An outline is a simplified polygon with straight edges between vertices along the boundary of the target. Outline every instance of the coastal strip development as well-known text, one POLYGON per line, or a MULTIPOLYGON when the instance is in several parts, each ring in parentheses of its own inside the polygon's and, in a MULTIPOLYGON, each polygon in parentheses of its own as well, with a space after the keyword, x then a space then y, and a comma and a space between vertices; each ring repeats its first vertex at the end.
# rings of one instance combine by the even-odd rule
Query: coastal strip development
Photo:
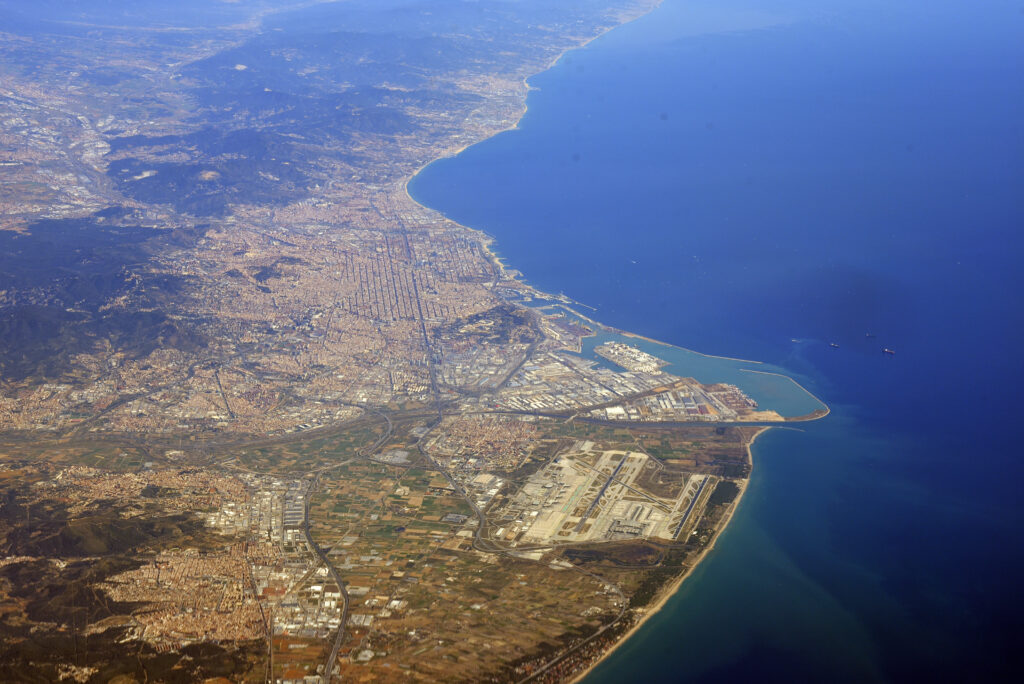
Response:
POLYGON ((676 373, 651 344, 642 349, 573 310, 570 301, 538 291, 494 257, 488 237, 413 202, 406 183, 425 164, 515 125, 524 110, 526 81, 565 52, 654 6, 627 0, 582 9, 532 0, 512 5, 404 7, 354 0, 309 8, 300 1, 263 13, 225 2, 227 21, 164 31, 119 14, 56 33, 5 34, 0 96, 5 175, 0 220, 0 650, 0 679, 52 681, 201 681, 212 676, 250 682, 406 681, 564 681, 581 673, 623 638, 704 554, 740 499, 751 468, 748 446, 764 424, 786 419, 733 384, 705 383, 676 373), (604 341, 588 354, 582 350, 598 332, 604 341))

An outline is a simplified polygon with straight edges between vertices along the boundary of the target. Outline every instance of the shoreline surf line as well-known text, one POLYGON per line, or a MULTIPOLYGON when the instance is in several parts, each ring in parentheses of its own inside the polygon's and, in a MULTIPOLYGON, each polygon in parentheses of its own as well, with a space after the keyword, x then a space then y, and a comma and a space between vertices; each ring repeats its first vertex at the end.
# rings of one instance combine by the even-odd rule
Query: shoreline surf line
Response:
MULTIPOLYGON (((781 373, 769 371, 763 371, 752 369, 738 369, 742 372, 752 373, 764 375, 770 375, 785 378, 789 380, 801 390, 818 402, 823 408, 824 413, 820 416, 813 418, 804 418, 799 416, 788 420, 812 420, 824 418, 830 414, 831 410, 830 406, 816 395, 810 391, 795 379, 788 375, 781 373)), ((813 415, 813 411, 812 414, 805 414, 809 416, 813 415)))
MULTIPOLYGON (((409 191, 409 184, 425 169, 442 159, 456 157, 468 148, 486 141, 502 133, 519 128, 520 123, 528 111, 527 99, 530 91, 535 90, 528 82, 530 78, 551 69, 569 52, 584 48, 592 42, 614 29, 633 22, 651 13, 662 4, 662 0, 656 0, 636 15, 616 25, 608 27, 584 42, 566 49, 552 60, 546 68, 522 79, 523 95, 522 109, 513 123, 476 141, 443 151, 441 155, 424 164, 402 183, 402 190, 407 198, 417 206, 436 213, 463 229, 473 232, 481 236, 481 245, 487 256, 498 268, 502 275, 506 275, 508 268, 494 248, 497 238, 483 230, 467 226, 416 200, 409 191)), ((721 534, 725 532, 735 512, 741 504, 750 480, 749 476, 740 485, 736 499, 719 523, 713 540, 697 557, 692 565, 668 587, 664 594, 627 632, 617 639, 593 662, 570 680, 575 683, 580 681, 611 654, 629 640, 643 624, 664 607, 668 600, 676 594, 685 581, 715 547, 721 534)), ((608 326, 598 322, 562 302, 563 307, 603 331, 615 333, 667 347, 674 348, 708 358, 761 365, 760 361, 707 354, 608 326)), ((772 427, 764 425, 755 432, 747 446, 748 461, 753 469, 752 446, 759 436, 772 427)), ((522 272, 514 269, 523 276, 524 284, 537 293, 543 292, 530 284, 522 272)), ((806 392, 813 398, 828 409, 827 405, 811 393, 806 392)), ((799 383, 790 378, 797 386, 806 391, 799 383)), ((557 297, 548 295, 557 301, 557 297)))
MULTIPOLYGON (((650 2, 640 2, 635 10, 639 13, 611 26, 606 27, 593 36, 580 43, 568 47, 550 60, 545 67, 522 78, 521 82, 523 89, 522 108, 519 114, 512 123, 478 140, 466 143, 460 146, 446 149, 438 156, 425 163, 413 172, 403 183, 403 189, 407 197, 417 205, 444 215, 443 213, 425 205, 413 198, 408 189, 409 184, 424 170, 440 160, 456 157, 467 149, 509 131, 518 129, 520 123, 528 112, 528 96, 530 92, 539 89, 529 84, 529 79, 551 70, 567 54, 572 51, 582 49, 611 31, 631 23, 649 14, 661 6, 664 0, 654 0, 650 2)), ((458 225, 488 235, 484 231, 466 226, 456 221, 452 221, 458 225)))
MULTIPOLYGON (((508 269, 502 258, 492 246, 498 241, 496 237, 481 229, 471 227, 454 220, 443 213, 415 199, 409 191, 409 185, 426 169, 438 161, 456 157, 469 148, 487 141, 503 133, 518 129, 521 121, 528 112, 528 97, 530 92, 539 89, 529 85, 529 79, 551 70, 569 52, 582 49, 613 30, 631 23, 648 15, 661 6, 664 0, 651 0, 645 3, 638 3, 637 14, 611 26, 606 27, 593 36, 578 44, 568 47, 550 60, 544 68, 523 77, 521 81, 522 88, 521 95, 522 100, 520 112, 511 123, 474 141, 444 149, 439 155, 423 164, 402 182, 402 191, 407 199, 415 205, 440 215, 460 228, 481 235, 481 246, 487 257, 496 265, 503 276, 507 274, 508 269)), ((529 284, 524 275, 522 283, 538 293, 543 292, 529 284)), ((511 269, 521 274, 517 269, 511 269)))
MULTIPOLYGON (((547 306, 559 306, 596 327, 601 332, 611 333, 635 339, 643 340, 657 345, 674 349, 693 354, 706 358, 761 365, 765 365, 765 362, 754 360, 719 355, 709 354, 692 349, 639 334, 623 330, 600 322, 586 315, 579 312, 567 304, 556 299, 558 303, 547 306)), ((766 371, 758 371, 747 369, 740 369, 755 373, 773 374, 766 371)), ((813 398, 824 406, 825 404, 817 397, 809 392, 806 392, 813 398)), ((583 337, 596 337, 597 331, 591 334, 583 337)), ((568 297, 573 303, 582 304, 568 297)), ((783 374, 774 373, 783 377, 789 377, 783 374)), ((670 366, 673 362, 668 362, 670 366)))
MULTIPOLYGON (((647 609, 634 625, 582 671, 571 678, 570 684, 578 684, 584 681, 591 672, 634 636, 645 623, 664 608, 669 601, 676 595, 685 582, 715 548, 721 536, 727 529, 736 511, 741 504, 750 482, 750 475, 739 485, 739 491, 736 498, 719 523, 711 543, 700 552, 690 567, 670 584, 662 590, 653 606, 647 609)), ((762 426, 752 436, 746 447, 752 475, 753 467, 752 447, 759 437, 764 433, 773 428, 773 426, 762 426)))
POLYGON ((765 363, 761 361, 719 355, 709 354, 685 347, 666 342, 639 334, 626 331, 609 326, 602 326, 608 331, 628 337, 639 339, 656 344, 677 349, 702 356, 707 358, 762 365, 765 363))

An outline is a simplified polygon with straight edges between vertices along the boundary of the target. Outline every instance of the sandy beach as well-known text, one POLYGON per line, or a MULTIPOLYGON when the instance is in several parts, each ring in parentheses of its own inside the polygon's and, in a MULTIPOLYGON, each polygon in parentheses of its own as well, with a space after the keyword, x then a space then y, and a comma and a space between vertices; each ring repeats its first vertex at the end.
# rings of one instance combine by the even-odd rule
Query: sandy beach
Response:
MULTIPOLYGON (((630 638, 675 595, 684 582, 714 548, 720 535, 727 527, 735 511, 739 507, 748 486, 749 478, 741 482, 736 498, 721 520, 710 544, 701 551, 687 570, 663 589, 653 603, 646 608, 644 613, 634 625, 584 670, 575 676, 571 681, 578 682, 630 638)), ((403 191, 410 201, 422 206, 409 192, 409 184, 421 171, 440 159, 456 156, 469 147, 501 133, 518 127, 521 120, 528 110, 526 98, 532 88, 527 81, 533 75, 523 78, 521 91, 523 104, 518 116, 507 126, 489 133, 480 140, 448 149, 416 171, 404 184, 403 191)), ((591 38, 566 50, 550 61, 545 70, 552 68, 568 52, 584 47, 609 31, 636 20, 654 10, 662 3, 658 0, 635 15, 615 26, 610 27, 591 38)), ((495 238, 480 230, 469 226, 462 226, 481 235, 484 250, 503 274, 508 267, 494 251, 495 238)), ((592 323, 599 329, 613 331, 631 337, 667 346, 676 346, 637 334, 608 327, 570 308, 580 318, 592 323)), ((747 445, 748 460, 753 464, 751 448, 758 437, 770 427, 759 427, 747 445)), ((710 357, 755 364, 761 364, 757 361, 703 354, 710 357)))
MULTIPOLYGON (((711 543, 701 551, 692 564, 686 571, 659 592, 657 599, 647 608, 641 618, 620 638, 598 658, 571 680, 574 684, 583 680, 590 672, 631 638, 647 621, 662 609, 665 605, 678 591, 685 581, 715 547, 720 536, 726 529, 734 513, 738 508, 746 491, 749 482, 748 478, 740 484, 738 493, 734 501, 720 522, 711 543)), ((771 428, 766 426, 758 429, 752 437, 747 446, 748 459, 753 467, 752 447, 759 436, 771 428)))

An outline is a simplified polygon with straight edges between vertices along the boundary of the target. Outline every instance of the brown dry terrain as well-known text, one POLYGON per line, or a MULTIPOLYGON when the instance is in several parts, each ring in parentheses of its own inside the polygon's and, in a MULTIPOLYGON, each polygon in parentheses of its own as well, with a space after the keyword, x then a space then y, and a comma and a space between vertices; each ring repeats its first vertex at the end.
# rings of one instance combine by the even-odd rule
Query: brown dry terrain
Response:
POLYGON ((161 2, 140 0, 134 14, 105 3, 84 3, 73 16, 53 0, 32 5, 0 0, 0 147, 5 178, 0 200, 0 679, 7 681, 276 681, 312 677, 367 681, 564 679, 581 670, 638 620, 645 606, 706 549, 750 468, 746 447, 754 431, 732 423, 755 416, 745 395, 730 386, 705 387, 653 368, 627 376, 569 354, 593 328, 567 308, 536 310, 521 303, 538 294, 492 256, 487 237, 412 202, 404 187, 421 166, 513 125, 525 109, 526 81, 565 51, 651 8, 649 0, 552 3, 304 3, 180 3, 172 17, 161 2), (679 402, 696 397, 710 413, 653 414, 648 399, 666 391, 679 402), (643 418, 610 425, 587 413, 621 408, 643 418), (569 516, 550 536, 535 522, 564 508, 569 516), (665 519, 657 529, 636 523, 642 514, 665 519), (561 492, 562 476, 583 483, 561 492))

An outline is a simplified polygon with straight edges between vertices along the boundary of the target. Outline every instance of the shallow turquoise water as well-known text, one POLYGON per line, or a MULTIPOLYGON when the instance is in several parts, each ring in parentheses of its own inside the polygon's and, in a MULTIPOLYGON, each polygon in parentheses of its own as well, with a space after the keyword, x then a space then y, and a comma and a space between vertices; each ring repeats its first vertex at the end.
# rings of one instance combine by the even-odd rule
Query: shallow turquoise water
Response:
MULTIPOLYGON (((669 0, 655 12, 565 56, 554 69, 533 78, 528 112, 518 128, 428 167, 409 187, 415 198, 497 238, 497 250, 535 285, 596 307, 593 317, 607 324, 704 353, 758 360, 786 370, 833 409, 825 420, 768 432, 755 445, 755 469, 747 495, 716 549, 670 605, 587 681, 1012 681, 1024 666, 1022 509, 1019 493, 1024 464, 1015 431, 1024 367, 1021 358, 1024 243, 1024 11, 1000 0, 914 2, 775 0, 669 0)), ((740 384, 762 402, 799 403, 731 363, 680 351, 676 373, 740 384)))
MULTIPOLYGON (((826 408, 825 404, 808 392, 793 379, 793 374, 780 367, 758 362, 711 356, 678 347, 610 332, 602 332, 584 339, 581 352, 585 357, 599 361, 604 361, 592 351, 596 346, 613 340, 637 347, 669 363, 663 370, 680 377, 692 377, 703 383, 725 382, 738 386, 758 403, 760 409, 775 410, 785 417, 805 416, 816 410, 826 408)), ((612 369, 621 370, 611 364, 612 369)))

